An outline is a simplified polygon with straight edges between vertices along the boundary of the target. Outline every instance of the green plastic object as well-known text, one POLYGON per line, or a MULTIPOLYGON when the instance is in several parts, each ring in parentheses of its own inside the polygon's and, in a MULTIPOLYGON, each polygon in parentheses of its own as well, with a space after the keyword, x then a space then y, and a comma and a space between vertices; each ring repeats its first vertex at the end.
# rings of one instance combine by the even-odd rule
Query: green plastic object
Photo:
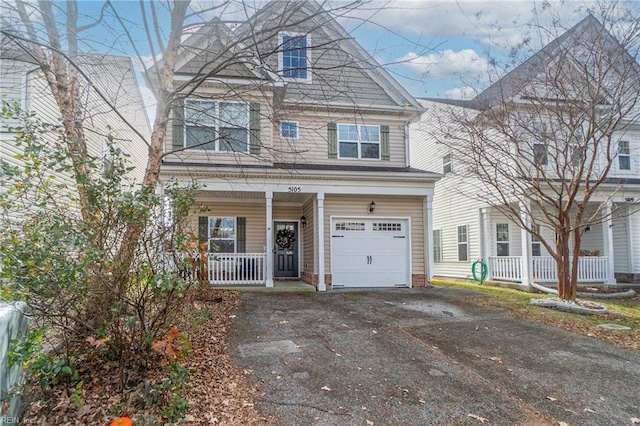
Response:
POLYGON ((472 265, 472 274, 474 281, 481 283, 482 283, 487 279, 488 273, 488 267, 486 263, 482 260, 476 260, 472 265), (477 266, 480 265, 480 272, 478 277, 478 270, 477 266))

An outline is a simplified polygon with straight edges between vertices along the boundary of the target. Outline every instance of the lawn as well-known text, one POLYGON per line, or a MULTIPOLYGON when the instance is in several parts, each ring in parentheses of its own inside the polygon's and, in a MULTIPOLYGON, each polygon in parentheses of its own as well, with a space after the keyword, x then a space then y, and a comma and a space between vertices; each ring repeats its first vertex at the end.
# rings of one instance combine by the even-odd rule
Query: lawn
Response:
POLYGON ((621 347, 640 351, 640 296, 636 295, 633 299, 612 300, 590 299, 607 307, 609 314, 594 316, 569 313, 531 305, 528 301, 533 298, 550 297, 545 295, 529 293, 522 291, 469 283, 442 281, 435 280, 430 283, 436 286, 464 288, 480 293, 476 296, 468 296, 467 301, 493 309, 507 312, 515 316, 563 328, 578 333, 603 340, 621 347), (631 330, 625 331, 610 330, 597 326, 603 324, 616 324, 631 327, 631 330))

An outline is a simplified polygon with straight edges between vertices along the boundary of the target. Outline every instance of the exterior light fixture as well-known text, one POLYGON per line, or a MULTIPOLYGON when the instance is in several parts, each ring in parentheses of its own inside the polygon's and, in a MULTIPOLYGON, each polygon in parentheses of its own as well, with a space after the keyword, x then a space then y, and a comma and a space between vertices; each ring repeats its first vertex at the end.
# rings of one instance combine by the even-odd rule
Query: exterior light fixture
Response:
POLYGON ((304 215, 300 217, 300 221, 301 225, 303 228, 306 227, 307 223, 307 219, 304 215))
POLYGON ((372 201, 369 205, 368 209, 369 213, 372 213, 375 209, 376 205, 374 201, 372 201))

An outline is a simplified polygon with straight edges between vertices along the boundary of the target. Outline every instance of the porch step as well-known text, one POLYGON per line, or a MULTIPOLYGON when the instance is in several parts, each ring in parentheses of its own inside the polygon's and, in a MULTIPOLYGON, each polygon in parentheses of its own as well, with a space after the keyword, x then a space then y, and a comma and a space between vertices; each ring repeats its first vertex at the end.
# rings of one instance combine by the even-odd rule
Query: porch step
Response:
POLYGON ((229 290, 255 292, 315 292, 317 288, 303 281, 297 280, 288 280, 284 281, 276 280, 273 287, 267 287, 263 285, 212 285, 212 288, 218 289, 229 290))

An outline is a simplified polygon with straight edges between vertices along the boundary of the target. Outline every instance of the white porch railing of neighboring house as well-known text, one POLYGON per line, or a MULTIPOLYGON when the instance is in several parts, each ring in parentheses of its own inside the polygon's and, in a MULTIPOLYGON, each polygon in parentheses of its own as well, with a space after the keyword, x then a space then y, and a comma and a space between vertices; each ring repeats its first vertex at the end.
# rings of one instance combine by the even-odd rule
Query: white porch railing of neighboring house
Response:
MULTIPOLYGON (((489 264, 490 279, 517 282, 522 280, 522 264, 523 258, 518 256, 503 256, 498 257, 489 257, 489 264)), ((607 278, 607 274, 609 258, 605 256, 580 256, 578 262, 578 283, 584 283, 605 282, 607 278)), ((537 256, 532 258, 532 275, 535 282, 544 283, 557 282, 557 272, 555 260, 550 256, 537 256)))
MULTIPOLYGON (((607 273, 609 258, 605 256, 580 256, 578 260, 578 274, 577 283, 583 283, 604 282, 607 278, 607 273)), ((543 257, 533 257, 533 275, 534 281, 541 282, 557 282, 557 272, 555 260, 549 256, 543 257)))
POLYGON ((489 269, 491 280, 517 281, 521 281, 522 271, 522 258, 519 256, 498 256, 489 258, 489 269))
POLYGON ((230 284, 266 284, 266 253, 207 253, 208 263, 208 279, 210 284, 230 284))
MULTIPOLYGON (((256 284, 266 284, 266 253, 204 253, 207 259, 206 272, 207 278, 210 284, 215 285, 256 284)), ((178 265, 174 256, 165 253, 164 264, 166 269, 176 271, 185 278, 195 279, 202 270, 199 266, 199 255, 191 256, 191 260, 182 265, 178 265)), ((182 256, 186 257, 187 253, 182 256)))

